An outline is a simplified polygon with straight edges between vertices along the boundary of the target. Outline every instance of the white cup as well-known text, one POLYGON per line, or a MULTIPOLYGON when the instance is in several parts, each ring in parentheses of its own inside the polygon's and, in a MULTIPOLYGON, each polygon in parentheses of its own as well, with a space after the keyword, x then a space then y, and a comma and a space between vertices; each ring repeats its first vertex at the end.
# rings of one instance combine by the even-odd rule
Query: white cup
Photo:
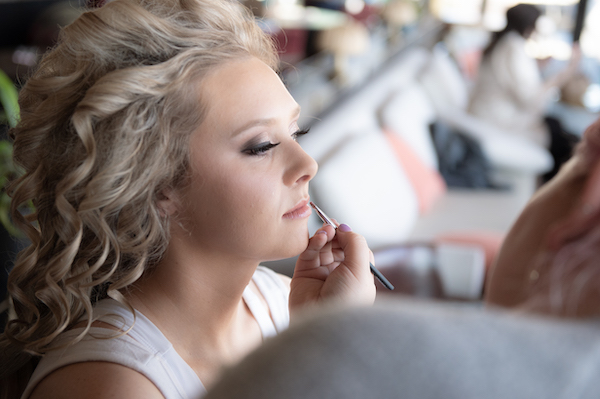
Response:
POLYGON ((483 248, 476 245, 446 243, 442 243, 436 246, 435 255, 435 262, 440 278, 443 291, 447 297, 472 300, 481 298, 485 276, 485 254, 483 248))

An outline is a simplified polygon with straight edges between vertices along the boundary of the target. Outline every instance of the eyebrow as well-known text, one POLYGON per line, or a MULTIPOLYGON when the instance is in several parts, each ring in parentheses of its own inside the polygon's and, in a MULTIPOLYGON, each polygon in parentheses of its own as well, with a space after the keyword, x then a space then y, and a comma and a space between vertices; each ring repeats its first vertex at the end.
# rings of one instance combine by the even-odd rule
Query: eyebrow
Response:
MULTIPOLYGON (((234 131, 231 136, 236 136, 247 130, 257 126, 268 126, 272 124, 276 121, 276 118, 266 118, 262 119, 252 120, 234 131)), ((300 105, 297 105, 294 110, 291 114, 294 119, 299 116, 301 109, 300 105)))

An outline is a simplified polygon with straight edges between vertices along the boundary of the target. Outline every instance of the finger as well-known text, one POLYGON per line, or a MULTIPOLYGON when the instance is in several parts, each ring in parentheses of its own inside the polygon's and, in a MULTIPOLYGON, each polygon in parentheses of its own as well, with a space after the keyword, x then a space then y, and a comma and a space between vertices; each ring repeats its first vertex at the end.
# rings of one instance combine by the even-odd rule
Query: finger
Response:
POLYGON ((370 251, 364 238, 356 233, 352 232, 348 225, 343 224, 338 227, 336 234, 336 238, 340 248, 343 252, 344 259, 343 262, 354 274, 359 274, 370 273, 369 258, 370 251))
POLYGON ((330 225, 326 225, 316 231, 314 235, 309 240, 306 250, 302 252, 299 256, 299 260, 306 261, 319 261, 321 256, 321 252, 326 245, 332 240, 335 235, 335 231, 330 225))
POLYGON ((593 228, 600 222, 600 213, 597 212, 590 215, 583 214, 571 217, 558 225, 552 228, 548 236, 548 245, 551 250, 557 250, 569 242, 573 241, 583 236, 593 228))
POLYGON ((596 162, 584 186, 579 204, 573 212, 562 222, 552 229, 549 235, 549 244, 552 249, 557 249, 568 241, 570 241, 584 234, 596 225, 600 216, 600 162, 596 162))
POLYGON ((579 147, 585 155, 589 158, 588 161, 592 162, 598 159, 600 155, 600 118, 591 125, 586 129, 583 135, 583 138, 579 147))
POLYGON ((581 200, 582 203, 583 213, 589 214, 594 212, 600 208, 600 159, 594 167, 588 179, 584 188, 581 200))

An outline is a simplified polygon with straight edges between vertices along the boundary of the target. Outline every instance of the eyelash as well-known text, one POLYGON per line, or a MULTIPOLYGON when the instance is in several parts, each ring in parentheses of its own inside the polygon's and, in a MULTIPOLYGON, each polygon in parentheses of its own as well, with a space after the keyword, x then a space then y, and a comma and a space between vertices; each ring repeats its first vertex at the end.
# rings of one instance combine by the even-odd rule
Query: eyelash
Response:
POLYGON ((279 145, 281 143, 277 143, 266 142, 262 143, 261 143, 254 147, 247 149, 243 151, 248 155, 253 156, 263 155, 270 150, 275 147, 279 145))
POLYGON ((306 128, 308 129, 301 129, 297 131, 292 134, 292 138, 296 141, 297 141, 298 137, 302 136, 310 132, 310 128, 306 128))
MULTIPOLYGON (((244 153, 251 156, 256 156, 263 155, 280 144, 280 143, 263 142, 251 148, 244 150, 244 153)), ((298 137, 302 136, 308 133, 310 129, 302 129, 295 132, 291 135, 295 142, 298 138, 298 137)))

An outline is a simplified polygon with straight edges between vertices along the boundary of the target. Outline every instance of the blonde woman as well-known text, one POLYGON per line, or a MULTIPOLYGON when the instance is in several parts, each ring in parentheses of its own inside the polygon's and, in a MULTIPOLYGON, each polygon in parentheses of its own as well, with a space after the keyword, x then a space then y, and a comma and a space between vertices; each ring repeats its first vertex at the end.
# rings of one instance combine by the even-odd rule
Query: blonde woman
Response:
POLYGON ((370 304, 376 292, 369 266, 371 254, 363 238, 342 224, 337 230, 327 226, 308 239, 308 184, 318 167, 295 140, 303 132, 297 124, 299 108, 276 74, 277 58, 270 41, 235 0, 117 0, 86 14, 64 29, 56 47, 47 54, 20 94, 21 122, 12 132, 16 159, 26 174, 12 186, 14 216, 33 243, 20 254, 9 279, 9 290, 16 317, 10 321, 0 342, 3 397, 44 398, 200 398, 226 365, 233 364, 271 335, 285 329, 291 316, 302 307, 331 300, 370 304), (299 255, 294 277, 291 281, 258 265, 263 261, 299 255), (33 215, 20 216, 15 208, 32 200, 36 210, 33 215))

